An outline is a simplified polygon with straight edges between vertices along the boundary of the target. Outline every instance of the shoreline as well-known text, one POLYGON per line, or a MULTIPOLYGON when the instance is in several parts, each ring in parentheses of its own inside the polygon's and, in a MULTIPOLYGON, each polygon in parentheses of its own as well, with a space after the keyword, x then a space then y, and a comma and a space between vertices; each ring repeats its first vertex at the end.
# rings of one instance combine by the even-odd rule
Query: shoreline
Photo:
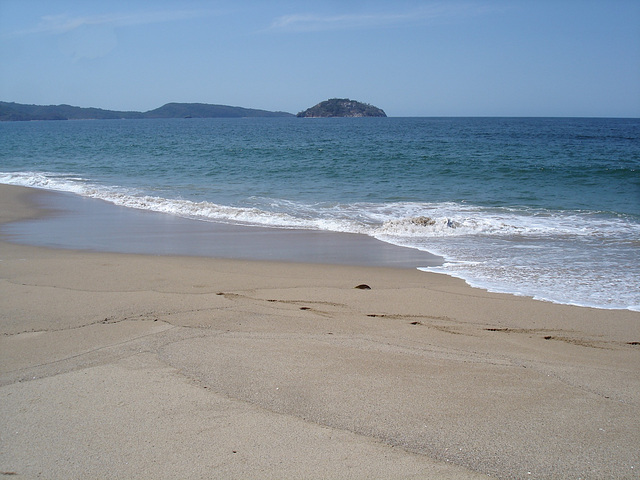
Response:
POLYGON ((442 257, 412 248, 395 246, 361 234, 237 225, 186 218, 174 215, 114 205, 103 200, 84 197, 71 193, 21 187, 32 194, 32 202, 42 213, 35 218, 4 227, 0 235, 15 243, 72 250, 155 255, 174 255, 200 257, 344 265, 413 268, 440 266, 445 261, 442 257))
POLYGON ((611 272, 605 258, 615 259, 620 265, 634 265, 631 251, 610 248, 604 252, 587 246, 576 264, 576 245, 538 242, 520 244, 500 241, 499 236, 485 240, 480 238, 465 247, 465 239, 457 247, 477 249, 479 258, 476 265, 474 254, 462 254, 460 259, 442 246, 441 239, 434 238, 429 247, 405 246, 388 239, 382 240, 371 233, 338 232, 329 230, 235 224, 203 217, 186 217, 175 213, 171 205, 166 212, 157 207, 149 208, 144 201, 138 205, 113 203, 100 195, 96 198, 67 191, 21 186, 34 193, 35 204, 48 213, 41 218, 23 221, 3 226, 1 232, 7 240, 30 245, 76 250, 163 255, 183 255, 201 257, 326 264, 412 268, 462 279, 471 287, 492 292, 528 297, 557 304, 611 310, 640 311, 634 290, 627 285, 634 283, 632 266, 623 277, 611 272), (526 247, 536 251, 533 257, 514 263, 518 253, 526 247), (567 248, 569 257, 559 255, 563 248, 567 248), (586 264, 583 258, 592 258, 586 264))
MULTIPOLYGON (((635 478, 640 467, 640 348, 640 312, 559 305, 471 288, 463 280, 415 269, 63 250, 9 243, 0 238, 0 410, 3 426, 0 471, 17 473, 18 478, 222 477, 227 478, 447 478, 513 477, 542 478, 580 477, 635 478), (371 290, 353 288, 364 282, 371 290)), ((28 199, 28 188, 0 185, 0 223, 43 214, 28 199)))

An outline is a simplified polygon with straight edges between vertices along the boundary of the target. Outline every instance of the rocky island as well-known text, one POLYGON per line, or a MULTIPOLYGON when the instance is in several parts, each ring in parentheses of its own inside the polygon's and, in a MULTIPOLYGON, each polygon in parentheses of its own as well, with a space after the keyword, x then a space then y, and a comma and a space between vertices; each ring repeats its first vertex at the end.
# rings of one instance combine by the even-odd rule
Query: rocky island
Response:
POLYGON ((298 113, 297 117, 315 118, 322 117, 385 117, 387 116, 383 110, 372 105, 348 99, 342 99, 334 98, 322 102, 304 111, 298 113))

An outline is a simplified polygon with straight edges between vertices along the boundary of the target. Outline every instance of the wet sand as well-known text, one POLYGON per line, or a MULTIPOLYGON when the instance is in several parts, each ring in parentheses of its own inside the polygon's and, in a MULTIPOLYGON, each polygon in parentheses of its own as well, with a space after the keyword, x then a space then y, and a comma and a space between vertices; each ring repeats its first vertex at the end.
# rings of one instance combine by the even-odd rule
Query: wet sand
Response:
POLYGON ((173 215, 117 206, 98 199, 84 198, 73 194, 38 190, 33 198, 34 204, 49 213, 43 218, 11 224, 2 229, 6 238, 15 242, 48 247, 109 252, 196 256, 238 259, 371 266, 390 266, 404 268, 437 266, 442 264, 443 258, 416 249, 394 246, 364 235, 318 231, 243 226, 183 218, 173 215))
MULTIPOLYGON (((0 472, 23 478, 485 478, 638 478, 640 465, 640 313, 564 306, 472 289, 461 280, 413 269, 203 257, 90 252, 9 243, 6 234, 0 243, 0 472), (371 289, 353 288, 364 283, 371 289)), ((2 185, 0 189, 0 223, 43 214, 30 189, 2 185)))

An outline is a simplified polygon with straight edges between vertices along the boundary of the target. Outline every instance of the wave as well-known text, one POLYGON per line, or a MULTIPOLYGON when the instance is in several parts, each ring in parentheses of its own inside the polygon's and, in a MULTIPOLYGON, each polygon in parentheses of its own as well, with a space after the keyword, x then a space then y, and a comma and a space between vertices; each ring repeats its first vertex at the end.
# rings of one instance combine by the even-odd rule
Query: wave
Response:
MULTIPOLYGON (((78 176, 44 172, 0 172, 0 183, 10 184, 70 193, 101 200, 120 206, 170 214, 187 218, 257 226, 281 228, 318 229, 354 233, 364 233, 357 223, 346 220, 306 217, 300 213, 310 213, 309 209, 301 205, 297 209, 298 215, 280 211, 276 208, 271 211, 257 207, 222 205, 207 201, 195 201, 178 198, 168 198, 146 194, 143 190, 112 186, 98 185, 78 176)), ((288 204, 292 206, 293 202, 271 201, 274 206, 288 204)))
POLYGON ((292 228, 364 234, 394 243, 394 239, 403 239, 402 244, 408 246, 406 239, 481 236, 518 237, 572 236, 596 238, 623 237, 632 238, 640 236, 640 221, 633 216, 608 212, 552 210, 508 207, 487 207, 450 202, 434 203, 406 202, 373 203, 357 202, 348 204, 336 203, 305 203, 279 199, 254 197, 245 198, 244 205, 225 205, 207 201, 196 201, 180 198, 168 198, 147 194, 143 190, 95 184, 78 175, 41 172, 0 172, 0 183, 12 184, 73 193, 87 197, 99 199, 121 206, 175 215, 200 220, 278 228, 292 228))
POLYGON ((611 212, 580 210, 550 210, 519 207, 493 207, 450 202, 433 203, 403 202, 306 203, 297 201, 253 196, 244 198, 235 205, 160 196, 143 189, 98 184, 78 175, 43 172, 0 172, 0 183, 13 184, 72 193, 102 200, 121 206, 158 212, 206 221, 292 229, 320 230, 364 234, 392 244, 423 250, 444 257, 446 264, 427 270, 461 277, 471 285, 497 292, 525 295, 549 301, 602 308, 622 308, 639 311, 640 299, 637 288, 640 283, 640 271, 637 266, 640 231, 640 219, 636 216, 611 212))

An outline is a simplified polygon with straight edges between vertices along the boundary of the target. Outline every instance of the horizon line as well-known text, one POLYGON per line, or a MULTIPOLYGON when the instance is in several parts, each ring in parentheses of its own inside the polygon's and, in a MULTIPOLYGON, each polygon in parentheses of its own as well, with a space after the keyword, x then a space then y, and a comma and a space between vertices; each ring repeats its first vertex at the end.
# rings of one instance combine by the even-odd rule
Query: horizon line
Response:
MULTIPOLYGON (((427 114, 419 115, 390 115, 388 113, 386 118, 581 118, 636 119, 640 119, 640 114, 636 116, 631 115, 627 116, 597 115, 551 115, 501 114, 471 114, 455 115, 447 114, 431 115, 427 114)), ((205 105, 238 108, 252 110, 259 110, 268 112, 289 114, 296 117, 296 113, 292 113, 285 110, 268 110, 261 108, 248 107, 233 105, 215 103, 195 102, 168 102, 149 110, 118 110, 92 106, 86 107, 64 103, 56 104, 49 104, 21 103, 13 101, 8 101, 0 100, 1 103, 41 107, 55 107, 66 106, 84 109, 93 109, 111 112, 134 113, 144 114, 170 104, 195 105, 205 105)), ((324 118, 346 118, 344 117, 321 117, 324 118)), ((232 117, 235 118, 246 118, 244 117, 232 117)), ((53 121, 51 120, 41 120, 44 121, 53 121)), ((103 119, 106 120, 114 120, 112 119, 103 119)))

